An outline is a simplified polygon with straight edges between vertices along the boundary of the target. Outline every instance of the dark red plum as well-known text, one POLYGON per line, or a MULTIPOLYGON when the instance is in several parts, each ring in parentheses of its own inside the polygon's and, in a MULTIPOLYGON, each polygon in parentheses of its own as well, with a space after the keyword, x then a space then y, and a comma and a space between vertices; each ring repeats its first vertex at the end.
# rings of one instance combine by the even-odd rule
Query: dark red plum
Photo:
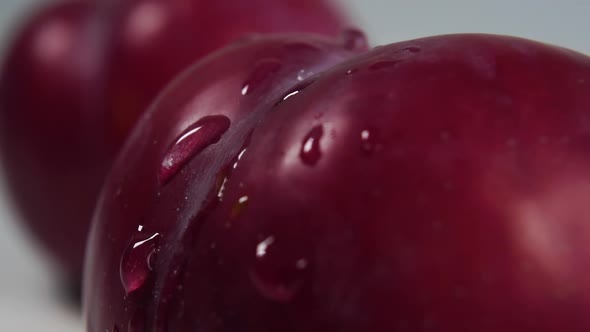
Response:
MULTIPOLYGON (((87 254, 85 274, 85 301, 89 331, 103 331, 114 327, 142 331, 141 326, 155 330, 167 329, 177 315, 166 302, 175 298, 180 279, 186 275, 182 271, 193 245, 208 214, 216 211, 227 190, 234 186, 232 179, 247 151, 253 131, 277 105, 284 102, 311 82, 309 78, 365 49, 364 36, 351 30, 338 40, 309 35, 280 35, 238 42, 206 58, 176 79, 143 117, 123 149, 100 199, 87 254), (150 301, 153 296, 158 300, 150 301)), ((233 213, 239 214, 242 206, 236 205, 233 213)))
MULTIPOLYGON (((586 277, 590 271, 590 213, 586 200, 590 192, 590 58, 572 51, 518 38, 469 34, 432 37, 384 46, 301 81, 283 79, 290 62, 265 60, 254 68, 279 68, 271 78, 249 86, 246 77, 258 73, 227 66, 220 56, 202 64, 171 87, 136 128, 107 183, 98 208, 87 258, 85 297, 89 332, 117 327, 131 331, 382 332, 401 331, 474 332, 582 332, 590 330, 590 287, 586 277), (218 66, 229 72, 206 85, 198 78, 218 66)), ((240 49, 240 60, 249 61, 250 53, 240 49)), ((295 47, 302 52, 313 52, 312 48, 295 47)))
POLYGON ((48 4, 25 22, 9 47, 0 82, 0 148, 11 194, 33 234, 50 254, 55 256, 65 271, 75 279, 79 277, 88 229, 100 187, 117 153, 137 119, 163 87, 184 68, 230 41, 251 33, 262 33, 300 31, 336 35, 348 21, 337 7, 326 1, 310 0, 117 0, 100 1, 65 0, 48 4))
POLYGON ((114 153, 113 149, 105 144, 103 131, 107 126, 104 117, 103 83, 105 42, 101 36, 108 34, 108 19, 93 1, 70 1, 48 7, 35 15, 24 27, 8 51, 0 82, 0 146, 2 162, 10 194, 33 234, 50 252, 58 257, 66 270, 75 275, 80 274, 89 223, 99 190, 114 153))

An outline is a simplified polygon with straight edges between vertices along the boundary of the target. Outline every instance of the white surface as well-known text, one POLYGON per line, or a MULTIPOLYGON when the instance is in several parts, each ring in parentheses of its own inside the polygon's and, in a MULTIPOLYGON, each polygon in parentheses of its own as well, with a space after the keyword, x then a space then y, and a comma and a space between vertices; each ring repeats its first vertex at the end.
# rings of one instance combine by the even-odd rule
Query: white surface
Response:
MULTIPOLYGON (((590 1, 564 1, 522 0, 518 2, 505 0, 487 1, 434 1, 358 0, 342 0, 352 7, 358 18, 361 27, 366 29, 374 45, 429 35, 459 32, 483 32, 516 35, 554 43, 590 54, 590 21, 587 16, 590 11, 590 1)), ((77 313, 66 305, 56 296, 55 281, 47 266, 23 237, 23 232, 16 227, 15 216, 9 207, 5 193, 0 190, 0 331, 45 332, 81 332, 83 328, 77 313)), ((6 42, 10 25, 14 23, 27 5, 41 0, 0 0, 0 42, 6 42)))

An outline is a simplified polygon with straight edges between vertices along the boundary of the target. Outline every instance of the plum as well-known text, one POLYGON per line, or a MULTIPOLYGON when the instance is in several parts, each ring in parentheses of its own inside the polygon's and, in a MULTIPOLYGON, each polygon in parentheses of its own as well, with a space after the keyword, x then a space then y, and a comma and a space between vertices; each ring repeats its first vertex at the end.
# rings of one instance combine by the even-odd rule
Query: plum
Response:
MULTIPOLYGON (((340 40, 310 35, 277 35, 270 37, 258 37, 235 43, 208 57, 185 72, 168 87, 142 118, 118 158, 100 199, 87 254, 85 274, 85 297, 89 331, 103 331, 116 326, 141 331, 138 326, 167 326, 168 320, 176 315, 166 301, 177 293, 178 278, 184 276, 181 270, 202 225, 199 220, 215 210, 233 184, 232 175, 244 157, 254 130, 278 104, 284 103, 309 84, 319 72, 366 49, 367 44, 361 32, 350 30, 340 40), (148 300, 156 293, 163 302, 148 300)), ((238 215, 248 199, 235 206, 234 213, 238 215)))
POLYGON ((57 256, 65 269, 76 277, 80 272, 89 224, 96 199, 114 152, 105 142, 104 129, 108 127, 104 120, 104 102, 101 91, 104 71, 105 43, 101 36, 106 34, 110 23, 107 15, 97 15, 98 7, 97 2, 83 1, 70 1, 51 6, 35 15, 20 33, 8 51, 0 82, 0 152, 9 192, 32 233, 48 251, 57 256))
MULTIPOLYGON (((330 331, 545 332, 590 330, 590 288, 586 276, 590 271, 590 213, 586 200, 590 192, 590 57, 569 50, 515 37, 478 34, 434 36, 380 47, 303 80, 280 80, 284 75, 276 60, 261 60, 251 75, 212 57, 175 82, 142 120, 127 143, 105 187, 95 217, 86 265, 85 298, 89 332, 119 327, 131 331, 301 332, 330 331), (259 76, 256 68, 275 68, 274 80, 241 85, 247 75, 259 76), (201 78, 217 65, 231 73, 204 85, 201 78)), ((251 56, 242 50, 241 63, 251 56)), ((298 45, 299 52, 314 52, 298 45)))
POLYGON ((116 155, 138 117, 169 80, 190 64, 232 40, 249 33, 304 31, 335 35, 348 21, 336 6, 321 0, 123 0, 98 1, 66 0, 51 3, 41 9, 25 23, 10 47, 3 68, 0 84, 0 150, 9 188, 19 209, 32 232, 47 251, 56 257, 66 273, 77 279, 81 273, 84 248, 93 209, 102 183, 116 155))

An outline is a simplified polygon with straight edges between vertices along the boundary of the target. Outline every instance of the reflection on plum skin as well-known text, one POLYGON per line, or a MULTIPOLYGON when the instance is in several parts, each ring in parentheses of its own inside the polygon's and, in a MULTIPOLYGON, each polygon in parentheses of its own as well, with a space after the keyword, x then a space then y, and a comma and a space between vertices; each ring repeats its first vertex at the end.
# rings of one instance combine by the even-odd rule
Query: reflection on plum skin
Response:
POLYGON ((142 44, 148 44, 158 37, 157 35, 164 32, 166 24, 169 24, 170 14, 167 7, 157 2, 153 1, 154 2, 147 2, 139 5, 130 12, 128 21, 126 25, 123 29, 123 35, 128 43, 136 47, 141 48, 142 44))
POLYGON ((519 243, 523 261, 523 265, 532 264, 528 269, 538 269, 543 272, 535 275, 542 280, 531 280, 532 273, 524 276, 523 283, 539 282, 545 285, 546 289, 559 292, 561 296, 573 295, 570 292, 581 291, 576 285, 582 285, 587 284, 588 266, 590 266, 590 250, 586 246, 586 242, 580 239, 590 238, 590 213, 588 209, 588 200, 590 196, 590 181, 585 172, 579 170, 563 169, 561 174, 547 177, 538 192, 523 198, 513 206, 514 230, 515 243, 519 243))
POLYGON ((50 66, 60 62, 64 57, 73 45, 74 39, 73 32, 70 28, 67 23, 59 20, 55 20, 47 25, 44 29, 39 32, 33 45, 33 53, 38 60, 48 66, 50 66))

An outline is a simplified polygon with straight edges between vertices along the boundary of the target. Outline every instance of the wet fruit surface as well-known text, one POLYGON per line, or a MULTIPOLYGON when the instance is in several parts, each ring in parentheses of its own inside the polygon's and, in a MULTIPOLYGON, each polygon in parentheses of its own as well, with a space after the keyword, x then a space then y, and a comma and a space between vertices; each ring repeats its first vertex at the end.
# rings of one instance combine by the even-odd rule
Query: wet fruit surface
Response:
POLYGON ((287 332, 330 331, 545 332, 590 330, 590 289, 586 276, 590 271, 590 213, 588 209, 590 154, 590 58, 572 51, 520 39, 487 35, 448 35, 383 46, 299 83, 292 66, 285 66, 259 90, 259 95, 242 96, 242 79, 215 80, 203 90, 196 78, 177 82, 137 128, 104 191, 90 245, 86 284, 90 332, 135 321, 148 331, 287 332), (167 185, 157 182, 162 155, 187 126, 211 114, 228 116, 231 123, 221 138, 191 159, 167 185), (140 224, 162 236, 148 282, 128 297, 119 277, 120 260, 140 224), (221 104, 218 87, 233 86, 239 108, 211 107, 221 104), (254 107, 244 114, 246 104, 254 107))
MULTIPOLYGON (((52 3, 41 9, 25 24, 14 40, 4 61, 0 87, 0 147, 10 189, 20 210, 33 233, 50 253, 56 256, 64 269, 75 279, 79 276, 82 265, 82 255, 92 213, 100 188, 116 154, 140 115, 159 92, 173 77, 192 63, 229 42, 250 33, 306 31, 337 36, 346 21, 336 8, 323 1, 311 0, 227 0, 217 1, 195 0, 135 0, 89 1, 65 0, 52 3)), ((362 47, 362 40, 352 32, 347 38, 350 48, 362 47)))
MULTIPOLYGON (((364 50, 363 46, 350 48, 347 34, 359 39, 358 34, 347 32, 342 39, 331 40, 309 35, 290 35, 260 38, 234 44, 197 65, 167 88, 135 130, 121 155, 101 199, 87 257, 85 299, 89 331, 102 331, 113 324, 136 329, 141 325, 152 331, 178 330, 171 327, 185 310, 177 307, 178 294, 182 293, 193 247, 206 223, 223 205, 228 208, 224 226, 230 228, 250 210, 250 198, 247 192, 235 198, 234 190, 241 185, 234 180, 248 159, 253 131, 278 105, 289 101, 284 96, 295 87, 301 92, 309 85, 302 77, 318 73, 364 50)), ((295 297, 309 271, 304 257, 292 257, 292 261, 277 271, 275 264, 282 264, 284 247, 273 244, 273 234, 257 239, 257 263, 248 269, 247 277, 267 298, 286 303, 295 297)), ((215 252, 219 249, 214 242, 209 242, 205 250, 215 252)))

